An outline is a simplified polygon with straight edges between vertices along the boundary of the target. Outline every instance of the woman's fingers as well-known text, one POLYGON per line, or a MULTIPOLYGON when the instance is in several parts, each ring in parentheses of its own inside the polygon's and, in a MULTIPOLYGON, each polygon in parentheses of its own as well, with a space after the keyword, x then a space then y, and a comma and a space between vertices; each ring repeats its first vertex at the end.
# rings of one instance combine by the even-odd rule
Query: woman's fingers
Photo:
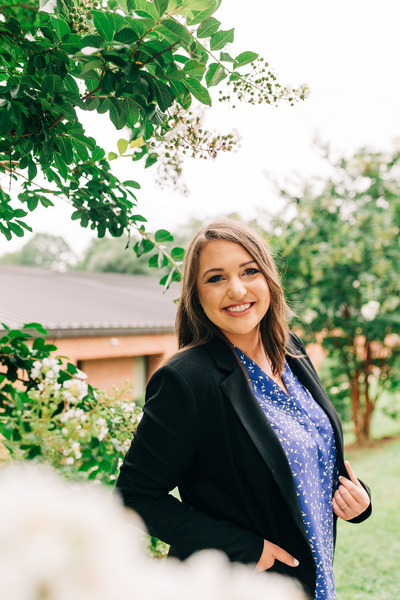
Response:
POLYGON ((332 504, 335 514, 345 520, 351 519, 362 513, 368 506, 370 501, 367 493, 356 477, 348 461, 345 461, 346 468, 351 479, 341 476, 339 478, 339 482, 340 484, 333 497, 332 504))
POLYGON ((299 561, 292 556, 282 548, 264 539, 264 545, 262 554, 258 563, 255 568, 255 572, 263 571, 267 570, 273 566, 276 560, 286 564, 292 567, 295 567, 299 565, 299 561))
POLYGON ((352 482, 357 486, 361 486, 360 482, 359 482, 354 473, 349 462, 350 461, 345 461, 345 465, 348 473, 352 482))
POLYGON ((285 564, 286 564, 291 567, 296 567, 299 565, 299 561, 292 556, 287 552, 278 546, 275 546, 276 550, 275 559, 276 559, 285 564))

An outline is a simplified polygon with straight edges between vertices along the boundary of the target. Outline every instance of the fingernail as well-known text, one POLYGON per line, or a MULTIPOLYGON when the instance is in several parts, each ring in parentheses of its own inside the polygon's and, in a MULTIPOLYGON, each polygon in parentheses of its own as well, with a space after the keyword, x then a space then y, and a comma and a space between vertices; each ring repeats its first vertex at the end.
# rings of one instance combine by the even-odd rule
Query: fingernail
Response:
POLYGON ((340 480, 344 477, 340 475, 338 478, 340 480))
POLYGON ((298 560, 294 558, 293 561, 295 566, 297 567, 299 565, 299 561, 298 560))

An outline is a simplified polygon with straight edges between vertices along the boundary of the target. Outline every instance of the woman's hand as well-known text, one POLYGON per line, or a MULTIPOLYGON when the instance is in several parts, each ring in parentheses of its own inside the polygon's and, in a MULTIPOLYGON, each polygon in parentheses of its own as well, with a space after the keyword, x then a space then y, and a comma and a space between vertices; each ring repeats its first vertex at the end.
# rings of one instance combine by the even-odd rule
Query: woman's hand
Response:
POLYGON ((272 567, 277 560, 290 566, 295 567, 299 565, 299 561, 294 558, 287 552, 278 546, 264 539, 264 545, 262 554, 259 561, 254 570, 256 572, 264 571, 272 567))
POLYGON ((346 467, 351 479, 342 476, 338 478, 340 484, 333 497, 332 504, 334 513, 343 520, 350 520, 356 517, 366 510, 370 503, 369 496, 361 484, 355 476, 349 462, 345 461, 346 467))

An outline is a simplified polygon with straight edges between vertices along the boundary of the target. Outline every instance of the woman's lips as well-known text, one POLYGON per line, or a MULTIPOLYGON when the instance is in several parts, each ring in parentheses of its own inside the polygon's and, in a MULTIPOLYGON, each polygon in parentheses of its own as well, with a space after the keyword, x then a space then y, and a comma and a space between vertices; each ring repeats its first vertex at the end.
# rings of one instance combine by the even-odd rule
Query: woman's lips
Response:
POLYGON ((253 302, 249 303, 245 303, 233 305, 229 307, 226 307, 222 309, 224 312, 230 316, 234 317, 238 317, 245 316, 250 313, 255 303, 256 302, 253 302))

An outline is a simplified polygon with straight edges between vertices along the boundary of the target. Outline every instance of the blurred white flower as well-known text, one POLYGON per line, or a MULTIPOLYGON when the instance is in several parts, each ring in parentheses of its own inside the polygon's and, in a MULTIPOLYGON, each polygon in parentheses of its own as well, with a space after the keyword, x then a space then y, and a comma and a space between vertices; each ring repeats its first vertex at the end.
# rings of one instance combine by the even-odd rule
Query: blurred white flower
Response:
POLYGON ((85 373, 79 369, 77 369, 77 371, 75 375, 77 378, 82 380, 87 378, 88 377, 86 373, 85 373))
POLYGON ((379 311, 380 305, 381 304, 377 301, 371 300, 366 304, 361 307, 361 313, 365 320, 369 321, 373 321, 376 317, 379 311))
POLYGON ((98 440, 101 441, 103 440, 105 436, 108 432, 109 431, 108 427, 102 426, 97 436, 98 440))
POLYGON ((215 551, 206 551, 196 554, 183 564, 175 560, 159 561, 146 557, 137 530, 126 523, 127 518, 134 525, 139 525, 139 520, 132 511, 128 511, 99 484, 69 484, 47 468, 39 468, 31 463, 20 463, 0 470, 0 514, 8 517, 0 520, 0 567, 1 597, 14 600, 72 600, 138 600, 143 599, 182 600, 256 600, 267 598, 278 600, 305 600, 304 594, 291 580, 272 574, 254 575, 251 567, 230 564, 225 556, 215 551))
POLYGON ((63 382, 63 396, 65 400, 73 404, 78 402, 84 398, 88 394, 88 389, 87 384, 80 380, 72 378, 63 382))
POLYGON ((31 374, 32 379, 44 378, 50 380, 57 379, 59 372, 61 367, 57 359, 45 358, 41 361, 34 361, 32 365, 31 374))

